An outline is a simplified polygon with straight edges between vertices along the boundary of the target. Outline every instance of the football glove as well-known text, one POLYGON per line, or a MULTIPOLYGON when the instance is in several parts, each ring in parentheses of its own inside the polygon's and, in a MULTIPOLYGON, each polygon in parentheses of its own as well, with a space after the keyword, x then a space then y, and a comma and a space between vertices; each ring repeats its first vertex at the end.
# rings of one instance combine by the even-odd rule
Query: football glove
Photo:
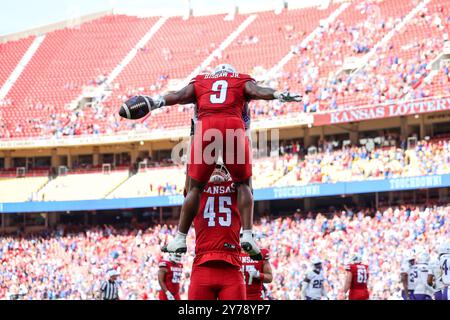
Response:
POLYGON ((164 97, 159 95, 157 96, 156 96, 151 99, 153 103, 151 110, 157 109, 164 106, 165 104, 166 103, 164 98, 162 98, 164 97))
POLYGON ((249 272, 250 277, 254 278, 255 279, 259 279, 260 277, 260 271, 254 270, 250 271, 249 272))
POLYGON ((281 102, 298 102, 302 101, 302 97, 301 95, 297 93, 293 93, 286 91, 281 92, 277 91, 273 94, 275 96, 273 97, 277 99, 281 102))

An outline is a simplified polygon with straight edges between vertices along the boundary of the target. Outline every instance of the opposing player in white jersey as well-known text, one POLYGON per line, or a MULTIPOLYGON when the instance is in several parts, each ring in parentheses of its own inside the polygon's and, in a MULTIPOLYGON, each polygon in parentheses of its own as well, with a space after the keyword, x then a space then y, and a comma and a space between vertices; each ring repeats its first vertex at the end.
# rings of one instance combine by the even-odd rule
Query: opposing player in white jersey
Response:
POLYGON ((429 253, 423 252, 418 256, 417 263, 415 266, 418 275, 415 281, 414 296, 414 300, 432 300, 433 289, 428 284, 428 276, 430 268, 429 267, 429 253))
POLYGON ((439 263, 439 258, 437 258, 429 263, 430 266, 427 281, 428 285, 432 287, 433 289, 434 295, 434 299, 437 300, 442 300, 442 290, 444 286, 442 282, 442 274, 441 269, 439 263))
POLYGON ((439 257, 439 262, 441 273, 441 278, 443 285, 441 300, 450 300, 450 243, 445 243, 440 246, 440 247, 438 251, 439 257))
POLYGON ((402 285, 403 285, 402 296, 404 300, 413 300, 414 298, 415 280, 418 275, 415 265, 415 257, 413 253, 409 253, 406 258, 403 264, 402 264, 400 272, 402 285))
POLYGON ((305 278, 302 283, 301 292, 301 296, 302 300, 321 300, 322 297, 328 298, 326 290, 324 286, 325 279, 323 274, 322 265, 322 261, 317 258, 312 258, 312 270, 307 272, 305 278))

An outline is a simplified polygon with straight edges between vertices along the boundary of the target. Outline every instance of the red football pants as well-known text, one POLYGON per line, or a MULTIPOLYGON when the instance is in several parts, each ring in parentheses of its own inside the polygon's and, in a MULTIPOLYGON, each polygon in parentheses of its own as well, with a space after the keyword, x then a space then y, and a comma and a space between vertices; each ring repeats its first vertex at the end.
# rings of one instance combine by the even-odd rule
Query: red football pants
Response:
POLYGON ((216 158, 221 154, 224 162, 234 182, 242 182, 248 179, 252 176, 252 156, 249 140, 245 133, 244 125, 242 119, 234 117, 208 117, 201 120, 196 124, 195 133, 191 145, 190 155, 188 163, 188 175, 193 179, 200 182, 207 182, 216 166, 216 158))
POLYGON ((369 298, 369 292, 366 290, 350 290, 349 295, 349 300, 368 300, 369 298))
POLYGON ((228 263, 220 261, 211 261, 200 265, 194 265, 191 274, 191 280, 188 293, 188 300, 246 300, 246 290, 243 275, 239 268, 228 263))

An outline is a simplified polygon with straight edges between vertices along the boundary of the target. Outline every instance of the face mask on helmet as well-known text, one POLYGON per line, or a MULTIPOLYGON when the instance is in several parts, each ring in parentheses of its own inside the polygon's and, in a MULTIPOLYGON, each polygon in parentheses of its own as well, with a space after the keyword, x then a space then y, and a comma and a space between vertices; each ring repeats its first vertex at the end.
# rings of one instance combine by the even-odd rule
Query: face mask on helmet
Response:
POLYGON ((322 263, 318 263, 314 264, 314 269, 320 271, 322 268, 322 263))
POLYGON ((229 174, 225 166, 221 165, 217 165, 210 178, 210 182, 215 183, 219 183, 224 182, 229 180, 230 178, 229 174))
POLYGON ((181 255, 175 253, 171 253, 169 257, 170 260, 174 262, 179 263, 181 262, 181 255))
POLYGON ((439 256, 445 254, 450 254, 450 244, 446 243, 444 243, 440 245, 438 249, 438 254, 439 256))
POLYGON ((354 263, 361 263, 361 259, 362 260, 360 256, 357 254, 353 255, 351 258, 351 262, 354 263))

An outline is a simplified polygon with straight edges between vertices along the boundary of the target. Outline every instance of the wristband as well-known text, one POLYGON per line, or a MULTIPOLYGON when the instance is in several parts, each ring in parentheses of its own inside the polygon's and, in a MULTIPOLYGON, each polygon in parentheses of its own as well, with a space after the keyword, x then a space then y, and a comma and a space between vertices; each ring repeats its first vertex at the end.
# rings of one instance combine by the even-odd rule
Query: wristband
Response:
POLYGON ((153 107, 150 109, 154 110, 162 107, 165 106, 166 102, 164 98, 165 97, 160 96, 156 96, 158 97, 152 98, 152 100, 154 103, 153 107))
POLYGON ((276 99, 280 99, 279 98, 282 93, 283 92, 276 91, 273 93, 273 97, 276 99))

